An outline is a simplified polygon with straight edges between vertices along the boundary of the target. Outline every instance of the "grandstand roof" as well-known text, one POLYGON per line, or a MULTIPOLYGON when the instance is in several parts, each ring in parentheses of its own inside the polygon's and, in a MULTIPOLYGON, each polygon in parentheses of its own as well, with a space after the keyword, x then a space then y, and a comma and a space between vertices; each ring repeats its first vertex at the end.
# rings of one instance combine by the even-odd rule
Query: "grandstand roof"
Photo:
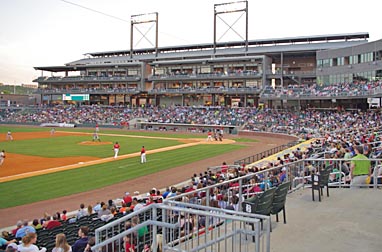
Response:
MULTIPOLYGON (((35 70, 41 70, 53 72, 75 71, 79 71, 89 69, 89 68, 104 67, 108 65, 111 65, 109 66, 113 67, 117 64, 115 63, 109 62, 111 63, 97 64, 93 64, 89 65, 85 64, 68 65, 62 66, 56 66, 38 67, 34 67, 35 70)), ((142 63, 136 62, 128 62, 126 63, 121 63, 117 65, 119 66, 138 66, 142 63)))
POLYGON ((217 50, 214 54, 213 49, 198 51, 185 51, 179 52, 175 51, 156 55, 154 54, 143 54, 133 55, 133 59, 128 55, 110 57, 86 58, 69 63, 66 65, 89 65, 98 64, 104 66, 103 62, 114 62, 114 64, 120 64, 117 62, 129 62, 145 60, 148 61, 162 61, 164 64, 164 60, 169 61, 174 61, 171 63, 186 63, 187 61, 190 63, 197 63, 198 61, 213 60, 216 62, 222 62, 227 60, 227 57, 235 57, 239 59, 245 55, 251 55, 252 58, 256 56, 286 53, 303 53, 310 52, 315 55, 316 51, 338 48, 342 48, 367 43, 367 41, 339 41, 341 42, 300 44, 283 44, 271 46, 272 45, 253 47, 248 48, 246 52, 243 47, 239 48, 226 48, 217 50))
POLYGON ((349 33, 345 34, 308 36, 280 38, 261 40, 254 40, 248 41, 249 44, 248 51, 245 51, 245 41, 218 43, 216 52, 214 52, 213 44, 204 44, 188 45, 165 47, 158 48, 158 55, 155 54, 155 48, 135 49, 132 59, 129 50, 92 53, 84 54, 88 57, 68 63, 63 66, 33 67, 37 70, 41 70, 53 72, 74 71, 79 71, 94 67, 117 66, 138 66, 143 63, 139 61, 148 61, 154 64, 160 64, 200 63, 204 61, 209 61, 220 62, 232 60, 232 56, 239 60, 245 60, 244 58, 252 58, 258 56, 285 53, 310 53, 314 54, 318 51, 322 50, 342 48, 367 43, 368 33, 349 33))
MULTIPOLYGON (((278 38, 266 39, 252 40, 248 41, 248 45, 251 46, 277 45, 282 44, 309 43, 317 42, 342 41, 361 39, 365 40, 369 38, 369 33, 365 32, 358 33, 335 34, 331 35, 318 35, 306 36, 292 37, 278 38)), ((211 49, 214 47, 213 43, 205 43, 203 44, 183 45, 175 46, 159 47, 158 50, 159 53, 174 51, 206 49, 211 49)), ((117 51, 113 51, 99 52, 87 53, 84 55, 89 55, 95 57, 115 56, 129 54, 131 50, 121 50, 117 51)), ((218 48, 241 47, 245 46, 245 41, 236 41, 232 42, 222 42, 216 43, 216 47, 218 48)), ((133 49, 134 54, 149 53, 154 53, 156 48, 145 48, 141 49, 133 49)))

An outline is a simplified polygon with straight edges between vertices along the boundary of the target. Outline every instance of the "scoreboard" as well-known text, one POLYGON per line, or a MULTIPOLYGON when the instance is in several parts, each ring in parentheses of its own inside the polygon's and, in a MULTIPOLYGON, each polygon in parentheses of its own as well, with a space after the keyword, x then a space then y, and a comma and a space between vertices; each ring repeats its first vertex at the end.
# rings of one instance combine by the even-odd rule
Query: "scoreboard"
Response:
POLYGON ((89 94, 63 94, 62 96, 62 100, 65 101, 88 101, 89 99, 89 94))

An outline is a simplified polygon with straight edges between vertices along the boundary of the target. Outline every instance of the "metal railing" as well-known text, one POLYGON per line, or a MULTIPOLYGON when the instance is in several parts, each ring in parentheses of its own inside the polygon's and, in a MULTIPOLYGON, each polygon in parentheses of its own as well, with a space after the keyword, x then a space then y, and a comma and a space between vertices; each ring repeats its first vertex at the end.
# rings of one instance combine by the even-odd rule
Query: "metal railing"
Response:
POLYGON ((95 238, 96 244, 92 247, 92 251, 100 251, 105 252, 118 251, 122 251, 123 244, 128 241, 134 245, 137 251, 141 251, 146 247, 150 247, 152 252, 161 251, 265 251, 270 251, 270 224, 269 217, 241 212, 219 209, 211 207, 194 205, 176 201, 169 200, 162 204, 152 204, 138 211, 125 216, 96 229, 95 234, 95 238), (132 222, 132 227, 126 226, 126 223, 132 222), (263 229, 261 229, 260 219, 263 221, 263 229))
POLYGON ((253 155, 245 158, 234 161, 234 165, 247 165, 253 163, 271 155, 275 154, 281 151, 296 145, 299 142, 295 141, 294 142, 290 142, 290 143, 275 147, 270 149, 253 155))

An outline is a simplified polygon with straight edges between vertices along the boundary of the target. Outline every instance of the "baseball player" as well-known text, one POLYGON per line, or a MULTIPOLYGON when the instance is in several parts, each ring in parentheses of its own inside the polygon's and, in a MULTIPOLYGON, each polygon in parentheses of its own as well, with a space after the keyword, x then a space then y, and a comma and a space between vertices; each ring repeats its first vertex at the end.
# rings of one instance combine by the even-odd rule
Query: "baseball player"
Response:
POLYGON ((141 153, 141 164, 146 163, 146 153, 145 148, 146 147, 142 146, 141 153))
POLYGON ((100 138, 97 132, 94 132, 93 135, 93 139, 92 140, 93 142, 99 140, 97 141, 101 142, 100 138))
POLYGON ((13 141, 13 137, 11 131, 8 131, 6 136, 6 140, 8 141, 10 141, 8 140, 13 141))
POLYGON ((121 146, 117 143, 119 142, 116 142, 113 147, 114 153, 114 158, 116 159, 118 155, 120 147, 121 146))
POLYGON ((5 159, 5 150, 2 150, 0 153, 0 167, 2 165, 5 159))
POLYGON ((208 134, 206 141, 213 141, 211 129, 210 131, 209 129, 208 134))

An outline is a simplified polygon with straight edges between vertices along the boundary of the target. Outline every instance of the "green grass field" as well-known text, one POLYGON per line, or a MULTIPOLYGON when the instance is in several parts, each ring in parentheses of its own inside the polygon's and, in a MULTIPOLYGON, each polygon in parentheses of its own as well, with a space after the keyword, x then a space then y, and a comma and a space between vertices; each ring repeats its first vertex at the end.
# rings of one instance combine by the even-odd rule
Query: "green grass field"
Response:
MULTIPOLYGON (((242 148, 242 145, 200 145, 148 155, 148 162, 142 166, 139 162, 139 157, 126 159, 60 172, 0 183, 0 208, 6 208, 78 193, 100 188, 117 183, 142 176, 222 154, 228 152, 242 148)), ((78 145, 79 142, 92 140, 90 136, 71 136, 21 140, 6 142, 1 141, 0 147, 11 153, 49 157, 92 156, 101 158, 112 156, 111 145, 88 146, 78 145)), ((180 141, 174 140, 130 137, 134 136, 148 136, 174 138, 194 138, 198 136, 187 134, 165 134, 157 132, 131 132, 120 130, 101 130, 101 133, 116 134, 123 136, 101 136, 102 141, 119 142, 121 146, 120 155, 138 152, 143 144, 149 150, 182 144, 180 141)), ((12 127, 12 132, 27 132, 50 131, 46 128, 12 127)), ((92 132, 92 129, 63 129, 68 131, 92 132)), ((0 133, 3 137, 10 127, 0 127, 0 133)), ((194 172, 190 171, 190 175, 194 172)))

